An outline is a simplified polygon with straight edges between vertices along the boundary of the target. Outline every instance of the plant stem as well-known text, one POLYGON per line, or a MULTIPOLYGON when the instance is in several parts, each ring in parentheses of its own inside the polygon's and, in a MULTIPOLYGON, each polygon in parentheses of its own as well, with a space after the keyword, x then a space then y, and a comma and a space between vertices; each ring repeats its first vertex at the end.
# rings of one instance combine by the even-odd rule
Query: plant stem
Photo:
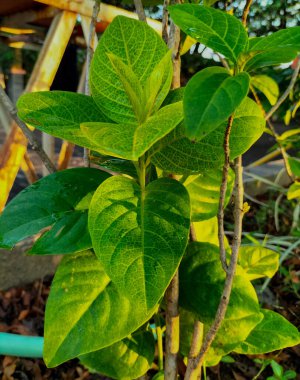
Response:
MULTIPOLYGON (((165 360, 165 379, 172 380, 176 380, 177 376, 178 366, 177 359, 179 351, 179 342, 180 338, 179 333, 179 308, 178 304, 179 296, 179 277, 178 272, 176 272, 165 294, 166 304, 166 336, 165 343, 166 341, 165 360)), ((180 29, 171 21, 170 31, 167 42, 169 48, 172 49, 173 70, 172 89, 179 88, 180 86, 180 80, 181 62, 179 48, 180 50, 180 29)), ((180 0, 175 0, 174 3, 180 3, 180 0)), ((166 1, 164 5, 166 5, 166 1)))
POLYGON ((156 330, 157 338, 158 356, 158 365, 159 371, 163 371, 164 366, 163 361, 163 335, 158 313, 155 317, 156 330))
POLYGON ((15 107, 0 84, 0 100, 11 116, 14 121, 20 128, 28 140, 31 145, 33 150, 37 153, 43 163, 49 172, 49 173, 53 173, 57 170, 54 165, 32 132, 23 121, 20 120, 17 115, 17 111, 15 107))
POLYGON ((193 372, 196 368, 201 368, 205 355, 209 349, 220 327, 225 316, 230 297, 232 286, 237 264, 239 248, 240 248, 242 231, 243 207, 243 191, 242 168, 241 156, 236 158, 234 163, 235 179, 235 184, 234 188, 235 196, 234 221, 235 219, 233 241, 229 266, 226 275, 225 284, 216 315, 215 319, 208 332, 205 337, 204 342, 198 355, 193 359, 189 360, 185 378, 185 380, 190 380, 193 372))
POLYGON ((290 82, 288 86, 282 95, 278 100, 277 102, 270 110, 266 115, 266 120, 268 120, 275 112, 281 105, 286 99, 289 95, 293 88, 297 80, 299 74, 300 68, 300 56, 298 56, 298 61, 293 74, 290 82))
MULTIPOLYGON (((194 360, 200 352, 203 339, 203 331, 204 325, 200 321, 196 320, 195 319, 192 339, 191 348, 190 348, 188 360, 194 360)), ((190 380, 196 380, 201 378, 201 366, 192 369, 190 373, 188 375, 190 380)), ((187 375, 187 373, 186 372, 185 379, 187 375)))
MULTIPOLYGON (((90 95, 89 79, 90 71, 90 67, 94 51, 94 45, 96 30, 97 19, 100 9, 101 0, 94 0, 94 4, 93 9, 90 25, 88 40, 87 44, 86 63, 86 68, 85 89, 85 93, 86 95, 90 95)), ((90 166, 89 151, 87 148, 84 148, 84 159, 85 165, 89 167, 90 166)))
POLYGON ((134 4, 136 9, 136 11, 138 15, 139 20, 143 22, 147 23, 146 17, 143 5, 142 6, 142 1, 140 0, 134 0, 134 4))
POLYGON ((294 178, 289 164, 288 157, 286 150, 279 139, 279 136, 276 131, 274 126, 271 121, 271 120, 267 119, 265 111, 261 102, 253 86, 250 85, 250 88, 254 96, 256 103, 258 104, 262 111, 270 130, 280 150, 284 163, 286 171, 292 182, 294 182, 294 178))
POLYGON ((169 6, 170 2, 170 0, 164 0, 163 9, 162 26, 162 37, 166 44, 168 44, 169 37, 168 34, 168 26, 169 14, 167 8, 169 6))
POLYGON ((253 1, 254 0, 247 0, 243 11, 242 20, 243 25, 246 27, 247 23, 247 19, 250 9, 251 5, 253 1))
POLYGON ((224 242, 225 238, 224 225, 224 211, 226 195, 228 179, 228 174, 230 166, 230 147, 229 143, 230 135, 233 123, 233 115, 231 115, 228 120, 227 128, 225 132, 223 148, 224 148, 224 162, 222 176, 222 180, 220 188, 220 192, 218 212, 217 218, 218 220, 218 236, 220 251, 220 258, 222 266, 225 272, 229 269, 226 260, 226 251, 224 242))
POLYGON ((165 379, 172 380, 176 380, 177 376, 177 358, 179 350, 179 309, 178 305, 179 291, 179 276, 177 271, 174 276, 169 286, 166 291, 165 295, 166 303, 166 333, 165 366, 165 379))

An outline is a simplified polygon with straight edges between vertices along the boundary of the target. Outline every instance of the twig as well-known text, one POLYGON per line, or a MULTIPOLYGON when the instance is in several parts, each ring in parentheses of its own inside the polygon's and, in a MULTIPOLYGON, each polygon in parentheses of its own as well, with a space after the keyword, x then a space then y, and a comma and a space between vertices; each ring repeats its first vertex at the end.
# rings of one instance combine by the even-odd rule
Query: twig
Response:
POLYGON ((169 37, 168 34, 168 26, 169 14, 167 8, 169 6, 170 2, 170 0, 164 0, 163 9, 162 26, 162 37, 166 44, 168 44, 169 37))
POLYGON ((143 22, 145 22, 147 23, 146 17, 143 5, 142 6, 142 1, 140 0, 134 0, 134 3, 136 11, 138 15, 139 20, 143 22))
POLYGON ((260 100, 258 95, 257 95, 256 91, 253 86, 250 85, 250 88, 254 96, 256 102, 261 109, 268 125, 271 132, 280 150, 284 163, 286 171, 288 175, 292 182, 294 182, 294 177, 289 164, 288 157, 285 147, 284 147, 279 139, 279 135, 278 135, 274 126, 271 121, 271 120, 267 119, 266 113, 260 100))
POLYGON ((217 218, 218 220, 218 236, 220 251, 220 258, 222 266, 225 272, 229 269, 226 261, 226 251, 224 241, 225 237, 224 228, 224 211, 226 194, 227 188, 228 178, 228 174, 230 166, 230 147, 229 143, 231 128, 232 130, 233 119, 233 115, 231 115, 228 120, 227 128, 226 128, 223 147, 224 147, 224 162, 222 174, 222 180, 220 188, 220 192, 218 212, 217 218))
POLYGON ((253 0, 247 0, 243 11, 242 20, 243 25, 246 27, 247 23, 247 19, 250 9, 251 5, 253 0))
POLYGON ((191 375, 196 368, 201 368, 205 355, 209 349, 218 331, 225 316, 230 297, 232 286, 237 264, 239 248, 240 248, 242 231, 243 207, 243 191, 242 168, 242 164, 241 157, 236 158, 234 163, 235 177, 235 187, 234 185, 235 199, 234 216, 235 222, 233 240, 230 262, 226 275, 225 284, 216 315, 215 319, 208 332, 205 337, 204 342, 198 355, 193 359, 189 360, 185 378, 185 380, 191 379, 191 375))
POLYGON ((290 82, 288 86, 280 98, 279 98, 277 102, 270 110, 266 115, 266 120, 268 120, 275 112, 281 105, 286 99, 289 95, 293 88, 297 80, 299 74, 300 68, 300 56, 298 56, 298 61, 295 68, 290 82))
MULTIPOLYGON (((179 332, 179 308, 178 304, 179 298, 179 276, 177 271, 166 292, 166 344, 165 367, 165 378, 169 380, 176 380, 178 367, 177 361, 179 350, 179 343, 180 339, 179 332)), ((167 42, 169 48, 172 49, 173 73, 172 88, 174 89, 180 87, 180 80, 181 62, 179 48, 180 50, 180 29, 172 22, 167 42)), ((180 0, 175 0, 175 2, 180 2, 180 0)))
POLYGON ((51 161, 46 153, 39 143, 38 141, 32 132, 23 121, 20 120, 17 115, 17 111, 15 107, 0 84, 0 99, 10 115, 15 122, 20 128, 28 140, 31 145, 33 150, 38 154, 41 160, 49 172, 49 173, 53 173, 57 170, 54 165, 51 161))
MULTIPOLYGON (((96 30, 97 19, 100 9, 101 0, 94 0, 94 4, 93 9, 90 25, 88 39, 87 47, 86 60, 86 66, 85 89, 85 93, 86 95, 90 95, 89 79, 90 73, 90 67, 94 51, 94 45, 96 30)), ((89 167, 90 166, 89 153, 89 149, 85 148, 84 148, 84 159, 85 165, 89 167)))
MULTIPOLYGON (((199 320, 195 320, 194 324, 192 340, 191 346, 190 348, 188 360, 195 360, 195 359, 200 352, 203 339, 203 333, 204 325, 199 320)), ((201 379, 201 366, 200 366, 191 370, 190 374, 188 374, 188 375, 191 380, 196 379, 201 379)))

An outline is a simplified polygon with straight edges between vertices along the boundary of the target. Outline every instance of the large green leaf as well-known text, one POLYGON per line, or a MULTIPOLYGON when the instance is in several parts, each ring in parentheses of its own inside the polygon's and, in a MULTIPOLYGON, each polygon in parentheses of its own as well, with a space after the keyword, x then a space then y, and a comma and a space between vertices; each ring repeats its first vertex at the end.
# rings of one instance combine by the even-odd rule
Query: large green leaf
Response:
POLYGON ((85 137, 80 129, 80 124, 84 122, 108 122, 109 120, 100 110, 94 101, 91 97, 76 93, 59 91, 27 93, 21 96, 17 102, 18 116, 25 122, 46 133, 69 141, 79 145, 93 149, 94 145, 85 137))
MULTIPOLYGON (((194 222, 193 225, 196 236, 196 240, 197 242, 201 242, 213 244, 217 246, 219 246, 218 234, 218 222, 217 217, 213 217, 213 218, 201 221, 202 222, 194 222)), ((227 238, 225 235, 224 239, 225 247, 227 248, 229 247, 229 243, 227 238)))
POLYGON ((92 372, 97 372, 118 380, 130 380, 135 379, 145 374, 151 366, 154 359, 155 347, 155 342, 152 332, 140 330, 134 333, 129 337, 106 348, 79 357, 82 364, 83 364, 92 372))
POLYGON ((279 254, 274 251, 261 246, 241 246, 239 253, 239 264, 244 270, 249 280, 252 280, 263 277, 267 277, 271 278, 275 274, 278 269, 279 265, 279 254))
POLYGON ((140 306, 131 303, 125 295, 120 292, 105 273, 100 262, 91 251, 84 251, 76 254, 64 257, 55 275, 46 307, 44 359, 48 367, 54 367, 72 358, 107 347, 127 337, 148 320, 155 311, 155 307, 147 311, 140 306))
POLYGON ((230 15, 225 12, 208 7, 191 4, 181 4, 168 7, 171 16, 174 22, 187 34, 201 43, 222 54, 233 62, 236 62, 239 54, 247 48, 248 42, 248 37, 245 29, 240 21, 236 18, 230 15))
POLYGON ((291 185, 290 186, 288 189, 287 195, 287 199, 290 200, 300 198, 300 182, 296 181, 291 185))
POLYGON ((119 123, 129 123, 137 121, 136 113, 132 102, 134 97, 138 103, 137 95, 129 87, 139 88, 139 92, 149 88, 149 81, 153 84, 149 77, 154 76, 160 85, 153 102, 153 111, 157 110, 166 96, 169 90, 172 78, 172 65, 170 55, 166 61, 166 55, 168 51, 167 47, 163 41, 155 31, 146 24, 123 16, 117 16, 106 30, 99 43, 96 50, 92 61, 90 79, 92 95, 94 99, 102 111, 111 119, 119 123), (112 64, 108 58, 113 56, 114 64, 112 64), (116 61, 120 62, 121 59, 122 64, 116 64, 116 61), (132 95, 127 95, 129 90, 132 95), (137 79, 139 83, 137 86, 137 79))
MULTIPOLYGON (((220 191, 220 187, 222 180, 222 170, 215 170, 207 172, 203 175, 192 176, 186 183, 186 187, 189 193, 191 202, 191 220, 194 222, 202 221, 213 217, 217 215, 219 203, 220 191)), ((228 202, 233 188, 234 180, 234 172, 230 169, 228 177, 228 184, 225 199, 225 206, 228 202)))
POLYGON ((25 189, 12 200, 7 206, 0 217, 0 244, 2 247, 11 248, 18 242, 29 236, 36 234, 44 228, 53 225, 53 231, 48 232, 37 241, 31 253, 39 254, 70 253, 85 249, 91 247, 91 243, 86 221, 87 206, 77 208, 77 206, 89 193, 94 192, 101 183, 111 175, 96 169, 88 168, 75 168, 57 172, 41 179, 25 189))
POLYGON ((273 105, 277 102, 279 95, 279 87, 276 81, 272 78, 266 75, 256 75, 251 77, 251 84, 265 95, 271 105, 273 105))
POLYGON ((143 192, 134 180, 119 177, 112 177, 96 190, 91 203, 89 213, 89 226, 94 250, 114 284, 130 299, 134 302, 137 308, 153 309, 163 295, 177 268, 183 255, 187 242, 189 232, 190 216, 189 197, 185 188, 177 181, 167 178, 159 179, 150 183, 143 192))
MULTIPOLYGON (((218 247, 207 243, 193 243, 188 246, 187 254, 183 260, 180 269, 180 305, 184 308, 194 313, 205 326, 206 331, 209 327, 214 319, 224 286, 225 278, 225 273, 220 263, 218 247)), ((225 318, 215 340, 211 351, 214 356, 224 355, 232 350, 233 348, 246 339, 252 329, 259 323, 262 318, 255 290, 251 283, 246 277, 242 268, 238 267, 234 280, 230 299, 225 318)))
POLYGON ((235 352, 249 355, 266 353, 300 344, 300 334, 296 327, 279 314, 270 310, 262 309, 261 311, 264 316, 263 320, 254 328, 244 342, 234 349, 235 352))
POLYGON ((291 48, 300 51, 300 26, 299 26, 289 28, 280 30, 267 36, 250 38, 249 43, 249 50, 255 51, 256 50, 269 50, 273 48, 291 48))
MULTIPOLYGON (((183 124, 174 129, 171 133, 154 145, 150 152, 153 164, 168 172, 179 174, 193 174, 200 173, 221 167, 224 162, 224 151, 223 147, 224 135, 227 124, 226 122, 199 142, 194 143, 185 137, 185 128, 183 124)), ((262 135, 265 125, 265 121, 261 109, 253 100, 246 98, 235 112, 233 124, 230 137, 230 158, 232 159, 246 152, 258 138, 262 135)))
POLYGON ((182 102, 178 102, 166 106, 162 108, 156 113, 141 124, 128 124, 92 123, 83 123, 81 126, 82 131, 85 135, 94 145, 94 150, 99 151, 100 153, 136 161, 155 143, 176 127, 183 120, 182 102))
POLYGON ((185 90, 183 100, 186 130, 186 135, 191 139, 198 140, 202 139, 228 119, 242 101, 247 95, 249 88, 250 76, 246 73, 241 73, 232 77, 226 69, 219 67, 209 67, 202 70, 191 78, 185 90))
POLYGON ((242 69, 249 72, 254 70, 260 68, 268 66, 280 65, 282 63, 286 63, 291 62, 295 58, 297 54, 297 50, 290 48, 273 48, 269 50, 262 50, 246 52, 240 55, 239 60, 243 61, 242 69))

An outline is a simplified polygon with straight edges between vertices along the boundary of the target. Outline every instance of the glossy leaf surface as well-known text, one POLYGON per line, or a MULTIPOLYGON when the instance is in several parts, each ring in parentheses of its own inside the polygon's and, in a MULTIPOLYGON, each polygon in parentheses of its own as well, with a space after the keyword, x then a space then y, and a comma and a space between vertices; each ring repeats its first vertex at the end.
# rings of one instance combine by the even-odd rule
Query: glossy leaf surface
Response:
MULTIPOLYGON (((223 141, 227 123, 225 123, 212 132, 206 137, 198 142, 194 143, 185 137, 185 128, 183 124, 174 129, 171 133, 154 145, 150 152, 152 162, 161 169, 176 174, 193 174, 200 173, 222 167, 224 160, 223 141)), ((246 98, 236 111, 230 138, 230 157, 232 159, 246 152, 258 138, 262 135, 265 125, 265 121, 263 117, 262 112, 255 102, 248 98, 246 98)))
POLYGON ((228 70, 220 67, 210 67, 202 70, 193 77, 188 83, 184 92, 183 100, 186 130, 186 134, 190 139, 197 140, 202 139, 228 119, 246 96, 249 88, 250 76, 246 73, 241 73, 235 76, 230 76, 228 70))
POLYGON ((18 116, 25 122, 46 133, 69 141, 78 145, 93 149, 94 145, 85 137, 80 129, 80 124, 84 122, 108 122, 109 120, 100 110, 97 106, 92 97, 76 93, 59 91, 47 91, 43 92, 28 93, 21 96, 17 102, 18 116))
MULTIPOLYGON (((139 102, 138 95, 143 89, 149 85, 149 78, 166 55, 168 51, 167 47, 163 41, 159 36, 151 27, 144 23, 122 16, 117 16, 112 22, 103 34, 95 52, 91 66, 90 80, 92 95, 97 104, 104 113, 111 119, 119 123, 130 123, 138 121, 134 110, 133 97, 139 102), (123 62, 122 67, 118 64, 112 65, 109 59, 112 55, 123 62), (128 86, 132 87, 133 91, 130 96, 128 93, 128 86), (135 88, 138 88, 138 92, 134 94, 135 88), (124 67, 128 67, 125 74, 124 67), (129 80, 135 77, 134 81, 129 80), (131 74, 127 74, 130 70, 131 74)), ((156 78, 160 81, 159 89, 156 93, 154 104, 154 109, 158 108, 167 94, 171 85, 172 75, 172 66, 170 58, 163 65, 159 67, 156 78)))
POLYGON ((134 302, 136 308, 151 309, 158 303, 175 272, 184 253, 189 233, 190 216, 189 197, 185 188, 177 181, 165 178, 151 182, 144 191, 132 180, 120 177, 112 177, 97 189, 92 200, 89 212, 89 227, 95 252, 113 282, 121 292, 134 302))
POLYGON ((44 228, 53 225, 54 231, 46 233, 36 244, 38 251, 34 248, 34 253, 42 254, 51 253, 63 253, 63 249, 69 253, 90 247, 91 243, 89 239, 87 225, 83 222, 87 220, 83 215, 83 210, 79 213, 76 209, 77 204, 86 196, 90 193, 95 191, 99 184, 109 177, 109 174, 96 169, 88 168, 75 168, 57 172, 41 179, 28 187, 16 196, 7 206, 1 215, 0 220, 0 244, 4 247, 11 248, 18 242, 41 231, 44 228), (58 239, 52 242, 53 246, 49 247, 47 243, 50 237, 58 239), (82 228, 81 233, 77 236, 78 228, 82 228), (71 224, 76 223, 73 230, 71 224))
MULTIPOLYGON (((222 180, 222 170, 216 170, 205 173, 205 175, 192 176, 190 180, 189 178, 186 183, 186 187, 189 193, 191 202, 191 212, 192 210, 191 220, 195 222, 201 221, 212 218, 217 215, 219 203, 220 191, 220 187, 222 180)), ((228 177, 228 184, 226 193, 225 206, 226 206, 230 198, 231 193, 233 188, 234 180, 234 172, 230 169, 228 177)))
POLYGON ((263 277, 273 277, 278 269, 279 265, 279 254, 274 251, 261 246, 241 246, 239 254, 239 264, 244 270, 249 280, 252 280, 263 277))
POLYGON ((247 48, 248 41, 248 37, 245 29, 240 21, 234 17, 224 12, 209 7, 201 6, 194 4, 181 4, 168 7, 172 19, 184 32, 201 43, 222 54, 233 62, 236 62, 238 56, 243 50, 247 48))
POLYGON ((143 308, 131 303, 125 295, 120 292, 105 273, 100 262, 91 251, 84 251, 76 254, 64 257, 55 275, 46 307, 44 359, 48 367, 54 367, 72 358, 110 346, 131 334, 151 317, 155 309, 146 312, 143 308))
POLYGON ((257 89, 264 94, 270 103, 272 105, 273 105, 277 102, 279 94, 279 87, 276 81, 272 78, 266 75, 256 75, 251 77, 251 84, 257 89))
POLYGON ((300 343, 300 334, 295 326, 279 314, 270 310, 262 309, 261 311, 264 316, 263 320, 254 328, 244 342, 234 349, 235 352, 248 355, 266 353, 285 348, 294 346, 300 343))
POLYGON ((130 380, 138 378, 146 373, 151 366, 154 359, 155 345, 155 341, 152 333, 148 331, 139 331, 134 333, 129 337, 106 348, 84 355, 79 358, 82 364, 83 364, 92 372, 97 372, 107 376, 113 379, 122 380, 130 380))

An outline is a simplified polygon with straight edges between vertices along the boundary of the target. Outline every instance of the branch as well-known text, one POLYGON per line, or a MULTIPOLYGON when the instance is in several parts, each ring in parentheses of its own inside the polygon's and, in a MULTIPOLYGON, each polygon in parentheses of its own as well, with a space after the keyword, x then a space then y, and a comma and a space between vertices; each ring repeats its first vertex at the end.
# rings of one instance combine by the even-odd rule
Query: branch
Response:
POLYGON ((208 332, 205 337, 204 342, 198 355, 193 359, 189 360, 185 378, 185 380, 192 379, 191 375, 196 369, 200 369, 203 363, 205 355, 209 349, 218 331, 225 316, 230 297, 232 286, 237 264, 239 248, 240 248, 242 231, 243 207, 243 191, 242 168, 241 156, 235 159, 234 167, 235 173, 235 202, 234 215, 235 223, 232 248, 230 263, 226 275, 225 284, 216 315, 215 319, 208 332))
POLYGON ((254 96, 256 103, 258 104, 262 111, 270 130, 280 150, 284 163, 286 171, 288 175, 292 182, 294 182, 294 177, 289 164, 288 157, 285 147, 284 147, 279 139, 279 135, 278 135, 274 126, 269 119, 266 118, 266 113, 260 100, 258 95, 257 95, 256 91, 253 86, 250 85, 250 88, 254 96))
POLYGON ((224 225, 224 212, 226 193, 227 189, 229 166, 230 168, 230 149, 229 140, 233 122, 233 115, 231 115, 228 120, 227 128, 226 128, 223 147, 224 147, 224 162, 222 176, 222 180, 220 188, 220 194, 218 212, 217 218, 218 220, 218 236, 220 251, 220 258, 222 266, 225 272, 229 269, 226 260, 226 251, 224 242, 225 238, 224 225))
POLYGON ((242 20, 243 25, 246 27, 247 23, 247 19, 250 9, 251 5, 253 1, 254 0, 247 0, 243 11, 242 20))
POLYGON ((164 0, 163 9, 162 26, 162 37, 166 44, 168 44, 169 37, 168 34, 168 26, 169 14, 167 8, 169 6, 170 2, 170 0, 164 0))
MULTIPOLYGON (((100 10, 100 6, 101 0, 94 0, 95 2, 94 3, 92 15, 91 19, 89 32, 87 45, 86 62, 86 66, 85 89, 85 93, 86 95, 90 95, 89 79, 90 73, 90 67, 94 51, 94 45, 96 30, 97 18, 100 10)), ((85 165, 89 167, 90 165, 89 153, 89 149, 85 148, 84 149, 84 159, 85 165)))
MULTIPOLYGON (((179 276, 177 271, 166 292, 166 345, 165 368, 165 378, 169 380, 177 380, 177 370, 178 366, 177 361, 179 350, 179 343, 180 339, 179 334, 179 308, 178 304, 179 298, 179 276)), ((180 87, 180 80, 181 62, 179 48, 180 50, 180 29, 172 22, 167 42, 169 48, 172 49, 173 73, 172 88, 174 89, 180 87)), ((180 2, 180 0, 175 0, 175 2, 180 2)))
POLYGON ((0 99, 10 115, 15 122, 20 128, 28 140, 31 145, 33 150, 37 152, 41 160, 49 172, 49 173, 53 173, 57 170, 44 150, 40 145, 39 142, 31 131, 24 122, 19 119, 17 115, 17 111, 15 107, 0 84, 0 99))
POLYGON ((146 17, 143 5, 142 6, 142 1, 140 0, 134 0, 134 4, 135 4, 136 11, 138 15, 139 20, 143 22, 147 23, 146 17))
MULTIPOLYGON (((203 334, 204 324, 197 320, 195 320, 194 324, 192 340, 188 358, 188 363, 196 359, 200 352, 203 339, 203 334)), ((197 366, 196 368, 191 369, 187 369, 185 376, 185 378, 193 380, 194 379, 201 379, 201 366, 197 366)))
POLYGON ((268 120, 275 112, 281 105, 286 99, 289 95, 293 88, 297 80, 299 74, 300 68, 300 56, 298 56, 298 61, 296 65, 295 69, 290 82, 288 86, 282 95, 278 100, 277 102, 270 110, 266 115, 265 119, 268 120))

